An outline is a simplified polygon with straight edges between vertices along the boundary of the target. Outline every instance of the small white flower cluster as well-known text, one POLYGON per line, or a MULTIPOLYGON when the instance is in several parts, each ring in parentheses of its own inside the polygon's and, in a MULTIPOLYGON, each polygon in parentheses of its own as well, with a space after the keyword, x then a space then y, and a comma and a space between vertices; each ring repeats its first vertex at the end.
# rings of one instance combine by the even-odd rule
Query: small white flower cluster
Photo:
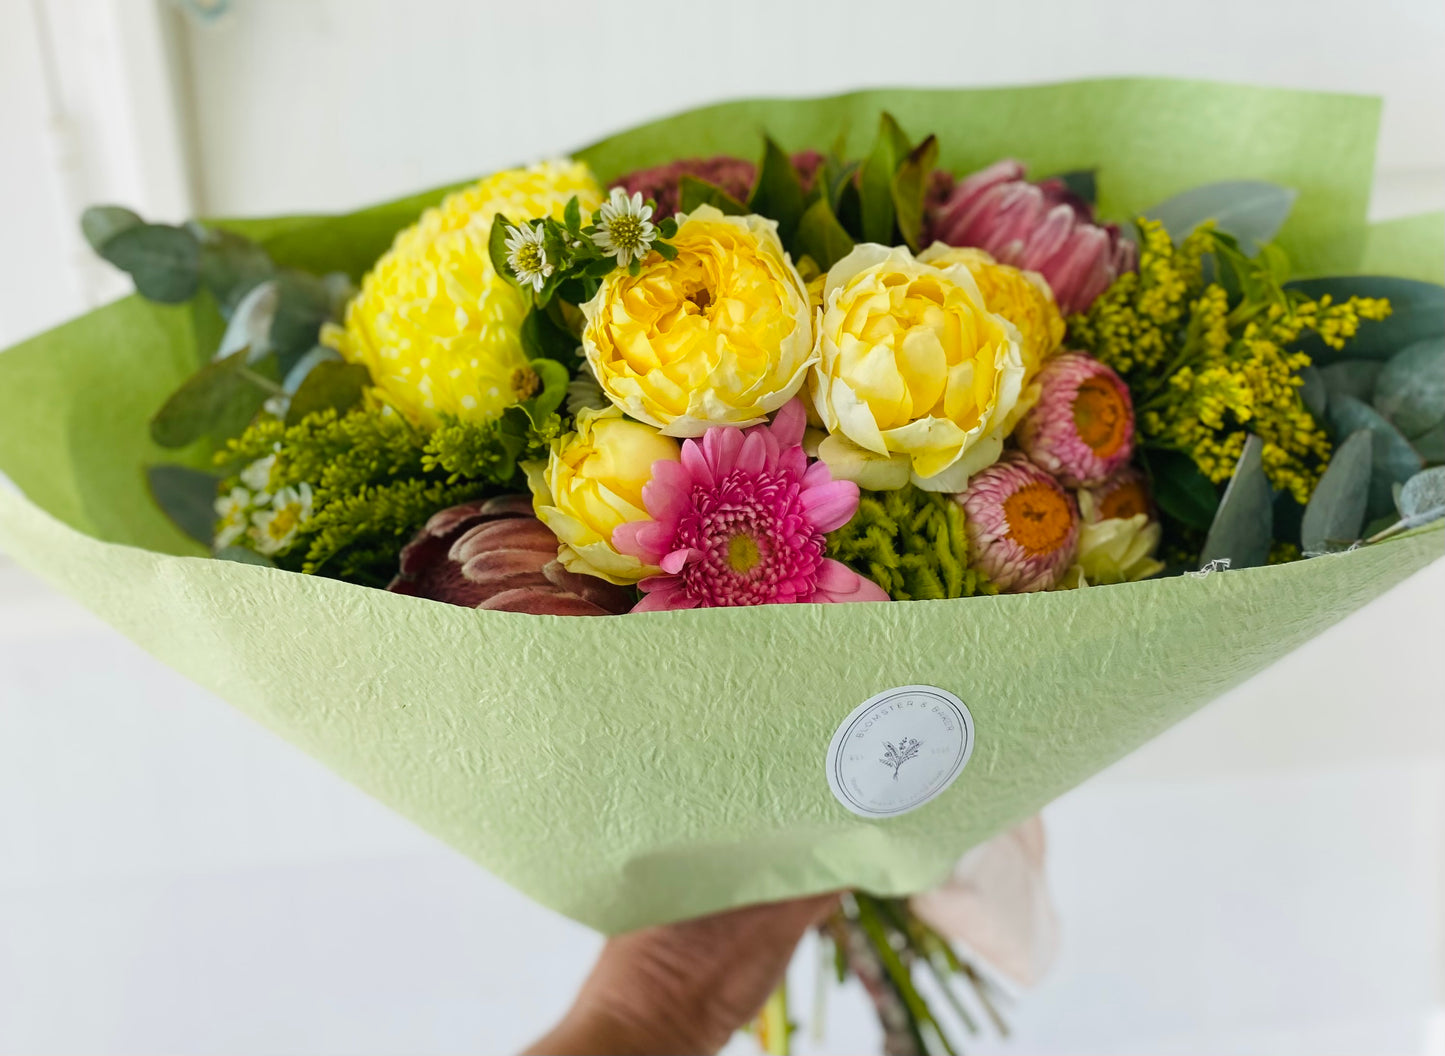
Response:
MULTIPOLYGON (((645 204, 641 194, 635 193, 629 197, 622 188, 613 188, 608 200, 601 205, 590 237, 603 256, 615 258, 618 266, 625 268, 646 256, 659 236, 659 229, 651 222, 653 207, 645 204)), ((507 263, 519 282, 540 292, 557 267, 548 256, 544 226, 539 222, 518 226, 508 224, 506 237, 507 263)), ((579 248, 580 243, 572 242, 572 248, 579 248)))
POLYGON ((234 544, 244 537, 258 553, 268 556, 280 553, 294 542, 300 529, 311 518, 313 510, 313 492, 308 482, 271 491, 270 483, 277 456, 273 453, 246 466, 239 475, 241 483, 216 500, 214 506, 218 522, 213 548, 219 551, 234 544))

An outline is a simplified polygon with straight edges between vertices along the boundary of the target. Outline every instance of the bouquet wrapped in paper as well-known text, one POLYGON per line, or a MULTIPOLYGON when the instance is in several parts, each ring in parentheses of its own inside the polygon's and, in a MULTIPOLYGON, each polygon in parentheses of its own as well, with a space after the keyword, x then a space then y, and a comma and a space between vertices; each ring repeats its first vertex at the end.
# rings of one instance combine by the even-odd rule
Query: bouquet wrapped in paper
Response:
MULTIPOLYGON (((960 857, 1441 555, 1445 444, 1441 217, 1366 222, 1378 104, 1366 98, 1131 79, 980 91, 871 91, 828 99, 728 102, 647 124, 556 160, 343 216, 154 225, 117 206, 88 211, 84 233, 100 254, 133 276, 139 293, 0 354, 0 467, 19 491, 0 491, 0 545, 152 652, 542 903, 608 933, 821 890, 864 891, 850 919, 887 950, 890 929, 937 953, 895 900, 941 883, 960 857)), ((885 989, 907 990, 884 955, 885 989)))

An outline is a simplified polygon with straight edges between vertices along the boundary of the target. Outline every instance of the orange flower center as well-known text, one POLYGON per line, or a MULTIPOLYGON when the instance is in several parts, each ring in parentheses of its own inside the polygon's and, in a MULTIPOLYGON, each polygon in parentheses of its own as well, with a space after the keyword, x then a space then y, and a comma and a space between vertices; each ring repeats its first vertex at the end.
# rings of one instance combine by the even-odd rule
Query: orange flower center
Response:
POLYGON ((1103 378, 1091 378, 1082 383, 1077 391, 1072 408, 1074 420, 1079 437, 1098 456, 1106 458, 1116 453, 1125 444, 1129 413, 1123 398, 1115 386, 1103 378))
POLYGON ((1100 501, 1098 509, 1099 515, 1102 519, 1129 518, 1141 513, 1147 513, 1149 509, 1149 499, 1142 485, 1137 480, 1130 480, 1114 488, 1100 501))
POLYGON ((1073 515, 1066 498, 1058 489, 1043 481, 1036 481, 1021 488, 1006 499, 1003 505, 1004 512, 1009 528, 1009 537, 1024 549, 1029 556, 1053 553, 1064 543, 1073 525, 1073 515))

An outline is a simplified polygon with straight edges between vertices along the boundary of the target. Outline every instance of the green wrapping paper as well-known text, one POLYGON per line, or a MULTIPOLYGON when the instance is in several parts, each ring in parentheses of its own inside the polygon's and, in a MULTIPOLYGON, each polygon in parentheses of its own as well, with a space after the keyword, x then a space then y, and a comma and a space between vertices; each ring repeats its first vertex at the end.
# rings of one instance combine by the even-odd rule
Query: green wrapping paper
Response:
MULTIPOLYGON (((147 419, 215 341, 205 308, 160 308, 130 297, 0 354, 0 466, 20 492, 0 491, 0 546, 140 644, 542 903, 607 932, 840 887, 903 895, 938 883, 963 851, 1054 798, 1440 556, 1445 533, 1429 529, 1352 552, 1279 566, 1067 592, 930 602, 781 606, 571 618, 467 610, 320 578, 207 559, 150 502, 141 467, 176 458, 149 445, 147 419), (973 757, 954 785, 919 809, 887 820, 854 816, 830 792, 823 759, 836 729, 856 706, 880 691, 915 683, 945 688, 966 702, 975 723, 973 757)), ((886 108, 913 134, 939 133, 943 165, 961 173, 1012 154, 1040 173, 1099 165, 1102 212, 1119 218, 1193 185, 1228 178, 1271 179, 1301 192, 1281 239, 1302 274, 1372 271, 1440 281, 1442 250, 1438 217, 1371 227, 1365 223, 1378 104, 1370 99, 1169 81, 1126 80, 986 91, 875 91, 822 100, 743 101, 691 112, 622 133, 579 153, 604 177, 685 155, 756 152, 764 128, 790 149, 831 144, 842 131, 859 150, 886 108)), ((233 222, 286 265, 359 274, 439 191, 342 217, 233 222)))

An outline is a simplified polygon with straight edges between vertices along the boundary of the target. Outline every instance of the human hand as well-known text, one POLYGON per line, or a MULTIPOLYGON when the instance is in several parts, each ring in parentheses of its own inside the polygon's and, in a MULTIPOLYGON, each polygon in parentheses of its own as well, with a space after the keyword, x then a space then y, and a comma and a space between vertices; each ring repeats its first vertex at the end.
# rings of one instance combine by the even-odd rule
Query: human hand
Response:
POLYGON ((798 941, 809 928, 823 921, 838 905, 837 893, 804 899, 751 906, 703 918, 641 930, 609 938, 569 1012, 555 1028, 525 1051, 527 1056, 609 1054, 716 1053, 735 1031, 755 1017, 781 980, 798 941))

